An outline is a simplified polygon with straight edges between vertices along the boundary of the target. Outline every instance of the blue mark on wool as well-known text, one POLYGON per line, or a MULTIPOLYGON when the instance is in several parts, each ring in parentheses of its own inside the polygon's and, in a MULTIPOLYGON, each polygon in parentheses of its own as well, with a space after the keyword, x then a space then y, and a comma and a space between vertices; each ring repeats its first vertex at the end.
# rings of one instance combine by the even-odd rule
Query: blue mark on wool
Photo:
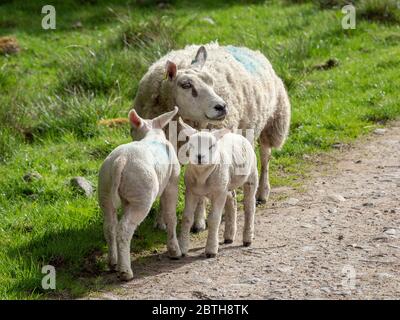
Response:
POLYGON ((159 141, 153 140, 149 140, 151 141, 143 141, 146 146, 148 146, 149 151, 153 154, 156 163, 161 164, 168 164, 170 161, 169 154, 167 148, 167 146, 163 143, 159 141))
POLYGON ((258 72, 262 67, 262 66, 261 62, 248 51, 243 48, 241 48, 233 46, 225 46, 226 50, 240 63, 243 65, 246 70, 252 74, 258 73, 258 72))

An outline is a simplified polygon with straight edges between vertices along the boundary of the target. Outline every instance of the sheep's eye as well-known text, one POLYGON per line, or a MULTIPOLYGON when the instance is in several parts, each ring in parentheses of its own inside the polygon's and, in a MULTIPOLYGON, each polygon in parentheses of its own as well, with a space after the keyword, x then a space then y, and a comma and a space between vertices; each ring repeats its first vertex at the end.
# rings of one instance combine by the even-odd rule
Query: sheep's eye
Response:
POLYGON ((190 89, 192 86, 190 82, 184 82, 186 83, 182 83, 181 86, 183 89, 190 89))

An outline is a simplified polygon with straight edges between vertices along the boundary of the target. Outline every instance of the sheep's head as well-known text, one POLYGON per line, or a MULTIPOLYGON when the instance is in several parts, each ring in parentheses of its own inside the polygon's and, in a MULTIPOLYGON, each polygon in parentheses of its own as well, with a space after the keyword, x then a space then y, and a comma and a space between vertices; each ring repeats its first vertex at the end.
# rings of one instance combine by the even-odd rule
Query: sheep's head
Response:
POLYGON ((162 130, 174 117, 178 112, 178 107, 175 106, 174 110, 163 114, 153 119, 144 119, 139 116, 133 108, 130 112, 128 116, 131 127, 131 135, 134 140, 141 140, 151 131, 157 134, 163 135, 165 137, 164 131, 162 130))
POLYGON ((185 133, 189 138, 188 142, 186 145, 186 149, 189 155, 189 163, 193 165, 198 165, 202 166, 211 165, 217 164, 219 161, 218 146, 218 140, 222 138, 226 133, 230 132, 230 129, 225 129, 215 130, 211 132, 207 131, 198 131, 185 123, 180 119, 179 121, 182 126, 185 133))
POLYGON ((205 47, 201 46, 198 51, 195 58, 189 68, 178 70, 176 64, 167 60, 166 69, 166 77, 171 84, 176 103, 180 109, 180 115, 186 119, 202 122, 222 121, 227 116, 227 107, 225 101, 219 96, 215 92, 213 88, 213 78, 203 67, 207 59, 207 53, 205 47))

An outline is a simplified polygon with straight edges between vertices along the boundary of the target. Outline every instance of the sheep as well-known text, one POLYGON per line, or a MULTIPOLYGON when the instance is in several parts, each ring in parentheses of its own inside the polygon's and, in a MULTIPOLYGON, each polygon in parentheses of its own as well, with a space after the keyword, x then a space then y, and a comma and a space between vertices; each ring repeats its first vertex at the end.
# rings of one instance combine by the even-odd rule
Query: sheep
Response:
MULTIPOLYGON (((288 134, 291 113, 289 99, 283 82, 275 73, 270 63, 262 53, 242 47, 226 46, 221 46, 216 43, 210 43, 202 46, 190 45, 181 50, 172 51, 160 59, 151 66, 140 82, 134 104, 135 108, 148 117, 171 110, 175 105, 179 105, 179 115, 189 124, 197 129, 208 128, 250 129, 254 130, 254 138, 259 140, 260 150, 261 172, 258 190, 256 194, 257 203, 266 203, 270 191, 269 174, 269 162, 271 155, 271 148, 281 148, 288 134)), ((199 231, 205 229, 205 201, 201 201, 196 211, 193 229, 199 231)))
POLYGON ((134 109, 130 111, 129 116, 132 137, 140 140, 119 146, 111 152, 105 160, 100 169, 98 181, 98 199, 104 218, 104 233, 108 246, 108 263, 111 270, 119 272, 119 277, 123 280, 129 280, 133 278, 130 259, 130 244, 133 233, 148 214, 156 198, 161 196, 161 203, 162 215, 166 223, 168 236, 167 247, 170 258, 179 258, 181 253, 176 234, 176 208, 180 167, 174 147, 166 138, 163 129, 179 111, 176 106, 174 111, 163 114, 151 120, 147 120, 140 118, 134 109), (123 215, 118 223, 117 216, 117 209, 122 202, 123 215))
POLYGON ((185 196, 185 205, 179 241, 182 254, 186 255, 189 249, 190 229, 192 225, 196 208, 203 196, 211 200, 211 212, 208 217, 208 235, 205 253, 208 258, 215 257, 218 251, 218 233, 222 212, 225 206, 225 220, 224 243, 233 243, 236 232, 236 206, 234 190, 239 187, 243 186, 244 196, 244 211, 245 219, 243 233, 243 246, 250 246, 254 235, 254 219, 256 204, 256 193, 258 185, 257 159, 252 145, 244 136, 232 133, 227 129, 221 129, 210 132, 199 132, 180 120, 181 125, 189 137, 188 143, 183 147, 189 154, 189 159, 184 178, 186 187, 185 196))

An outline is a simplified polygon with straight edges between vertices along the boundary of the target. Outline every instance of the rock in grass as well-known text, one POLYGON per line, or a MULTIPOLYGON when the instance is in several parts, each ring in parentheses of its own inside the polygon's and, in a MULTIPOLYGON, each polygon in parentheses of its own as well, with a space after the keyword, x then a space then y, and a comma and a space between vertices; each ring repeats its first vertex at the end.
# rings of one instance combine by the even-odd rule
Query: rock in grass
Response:
POLYGON ((26 182, 38 181, 42 179, 42 177, 38 172, 32 171, 27 173, 23 176, 23 180, 26 182))
POLYGON ((16 38, 8 36, 4 36, 6 37, 0 37, 0 54, 15 54, 19 52, 20 50, 20 48, 16 39, 16 38))
POLYGON ((386 129, 378 128, 374 130, 373 133, 377 135, 384 135, 386 133, 386 129))
POLYGON ((75 190, 79 193, 89 198, 90 197, 93 195, 93 187, 91 183, 86 179, 83 177, 78 177, 80 176, 76 177, 75 177, 70 180, 70 183, 74 190, 75 190))

